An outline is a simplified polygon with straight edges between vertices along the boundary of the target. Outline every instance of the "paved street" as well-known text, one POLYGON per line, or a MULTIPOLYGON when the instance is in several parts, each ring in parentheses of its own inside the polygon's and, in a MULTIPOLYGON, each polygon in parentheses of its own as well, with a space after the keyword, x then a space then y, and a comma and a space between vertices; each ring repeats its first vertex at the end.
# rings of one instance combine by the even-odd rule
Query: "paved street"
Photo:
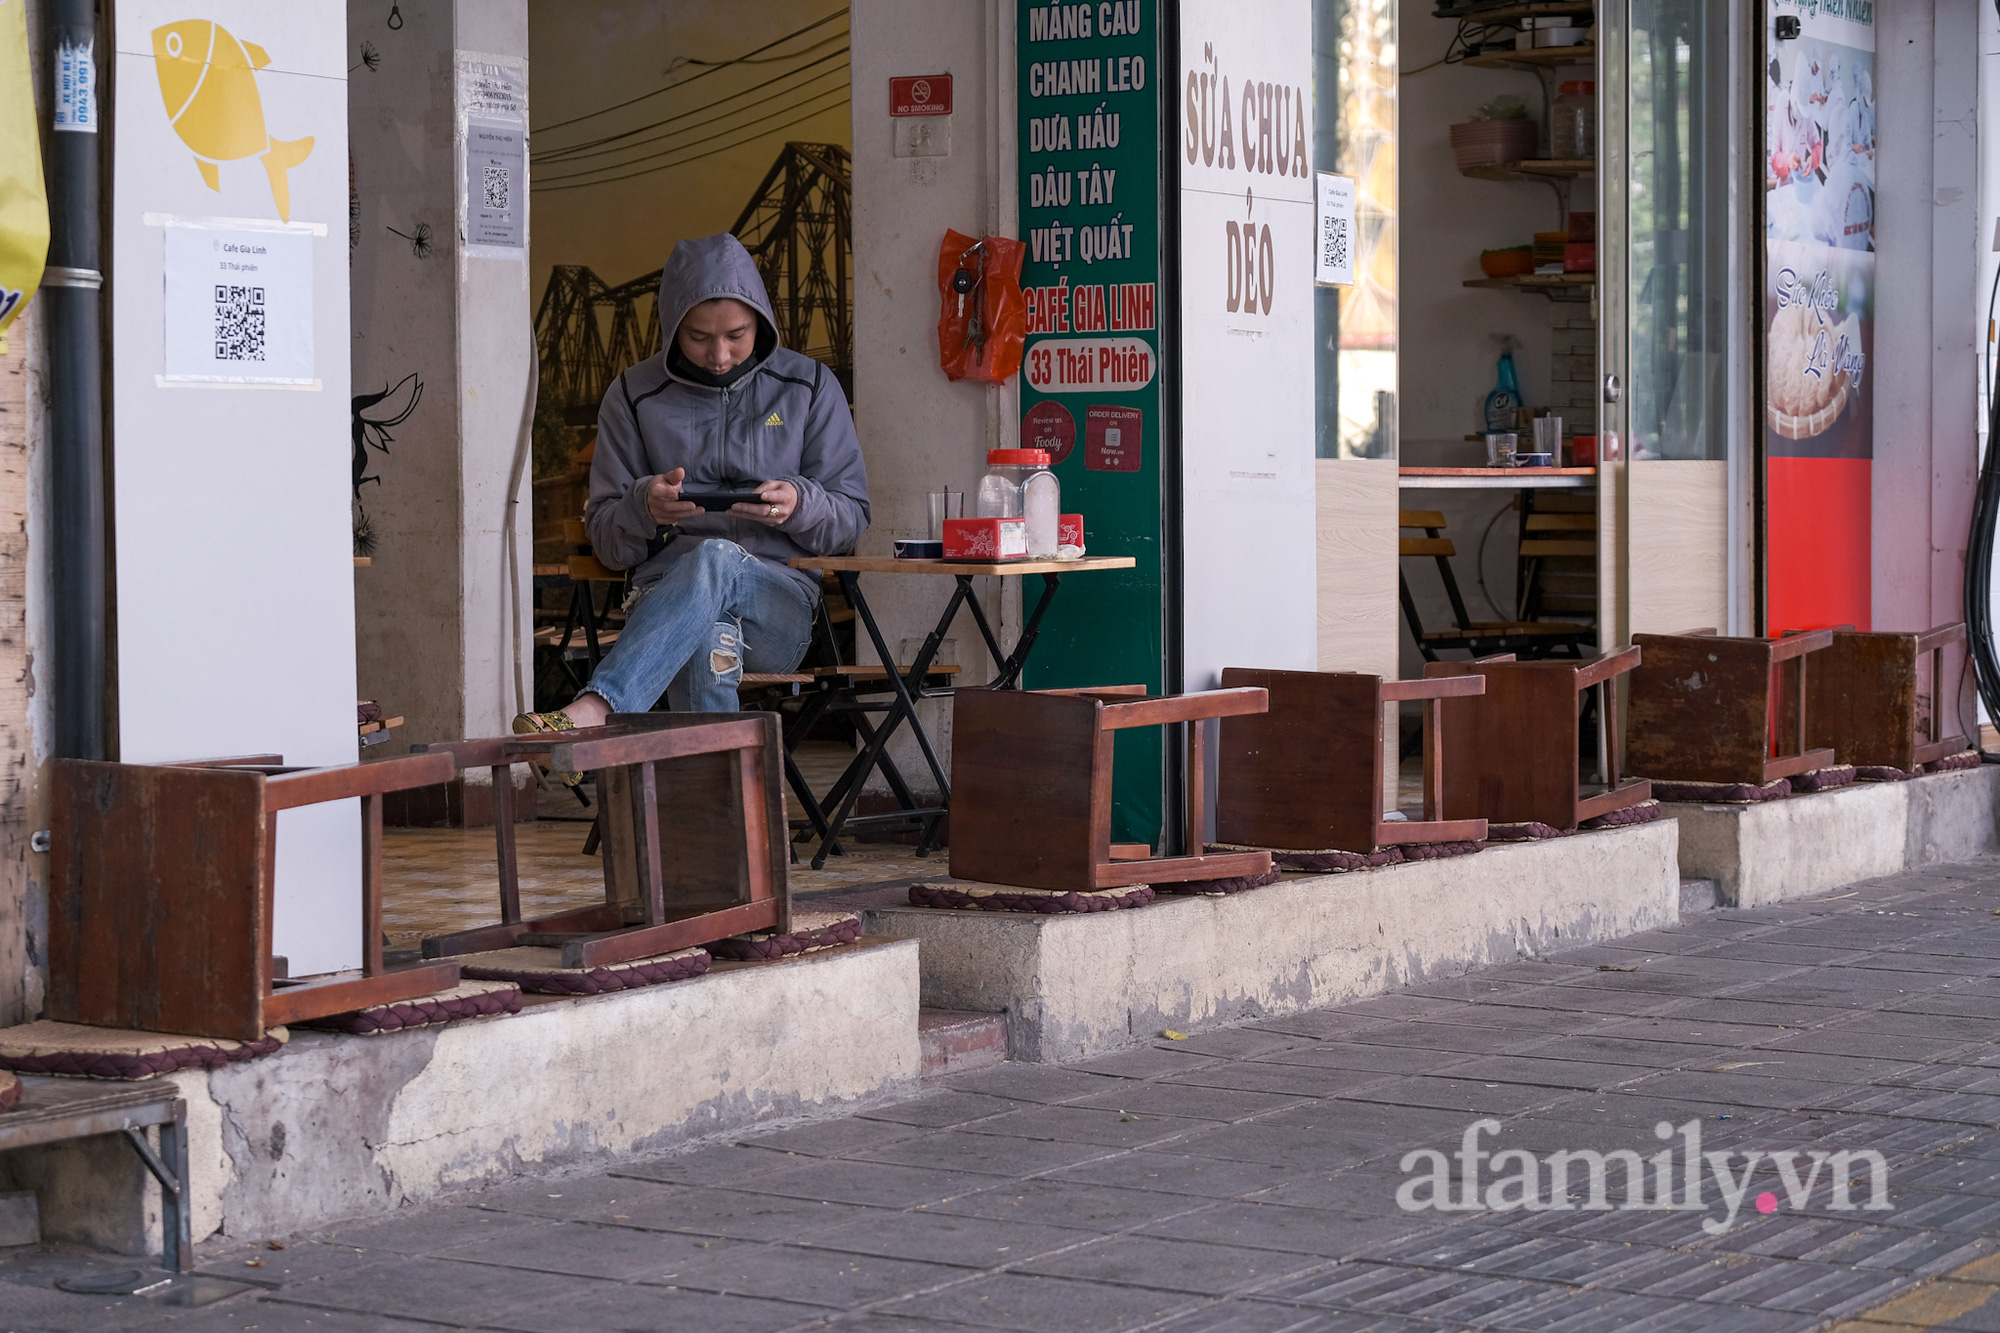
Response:
POLYGON ((1903 874, 1821 902, 1698 915, 1677 929, 1441 981, 1345 1007, 1147 1046, 1067 1068, 1004 1065, 949 1079, 916 1100, 602 1173, 521 1183, 309 1236, 205 1246, 202 1271, 263 1287, 196 1310, 67 1294, 45 1286, 75 1258, 29 1255, 0 1269, 0 1324, 11 1330, 419 1330, 445 1326, 544 1332, 837 1329, 880 1333, 957 1329, 1396 1333, 1467 1329, 1769 1333, 1815 1328, 2000 1330, 2000 861, 1903 874))

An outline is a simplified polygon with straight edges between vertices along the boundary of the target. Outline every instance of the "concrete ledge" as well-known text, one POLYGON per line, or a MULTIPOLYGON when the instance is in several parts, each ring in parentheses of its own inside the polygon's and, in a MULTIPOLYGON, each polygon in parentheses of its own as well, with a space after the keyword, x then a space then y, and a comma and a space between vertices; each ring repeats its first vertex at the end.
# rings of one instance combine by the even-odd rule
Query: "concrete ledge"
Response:
POLYGON ((871 904, 867 929, 920 941, 923 1003, 931 1007, 1008 1013, 1011 1055, 1018 1060, 1069 1061, 1154 1036, 1163 1028, 1190 1031, 1337 1004, 1416 980, 1672 924, 1678 920, 1680 889, 1674 822, 1665 821, 1538 843, 1497 845, 1475 855, 1339 875, 1293 876, 1276 885, 1217 898, 1164 898, 1146 908, 1054 917, 871 904))
MULTIPOLYGON (((919 1088, 918 951, 912 942, 864 939, 858 945, 771 963, 719 963, 703 977, 639 990, 576 998, 531 997, 521 1014, 367 1038, 297 1031, 283 1052, 250 1064, 173 1076, 189 1102, 195 1237, 281 1235, 466 1189, 567 1168, 653 1155, 760 1122, 843 1114, 866 1104, 911 1095, 919 1088)), ((135 1253, 159 1248, 159 1194, 125 1143, 104 1137, 0 1155, 0 1186, 38 1190, 45 1236, 135 1253)))
POLYGON ((1868 783, 1771 802, 1743 806, 1675 802, 1664 806, 1681 825, 1679 859, 1682 876, 1716 880, 1722 905, 1748 907, 1819 895, 1920 865, 1970 859, 2000 848, 1995 819, 2000 816, 2000 767, 1989 765, 1976 769, 1928 775, 1903 782, 1868 783))

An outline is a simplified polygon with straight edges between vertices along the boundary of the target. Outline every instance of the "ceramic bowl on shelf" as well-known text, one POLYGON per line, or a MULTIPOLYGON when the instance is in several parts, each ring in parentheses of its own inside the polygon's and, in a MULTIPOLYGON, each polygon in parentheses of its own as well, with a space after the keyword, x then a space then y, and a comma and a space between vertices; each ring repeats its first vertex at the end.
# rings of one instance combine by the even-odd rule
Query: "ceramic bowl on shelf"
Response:
POLYGON ((1552 466, 1553 455, 1547 452, 1515 453, 1515 466, 1523 468, 1552 466))
POLYGON ((894 557, 900 559, 941 559, 943 555, 943 542, 939 540, 913 539, 896 539, 893 543, 894 557))
POLYGON ((1536 265, 1532 250, 1526 246, 1482 251, 1479 262, 1482 271, 1488 278, 1503 278, 1531 273, 1536 265))

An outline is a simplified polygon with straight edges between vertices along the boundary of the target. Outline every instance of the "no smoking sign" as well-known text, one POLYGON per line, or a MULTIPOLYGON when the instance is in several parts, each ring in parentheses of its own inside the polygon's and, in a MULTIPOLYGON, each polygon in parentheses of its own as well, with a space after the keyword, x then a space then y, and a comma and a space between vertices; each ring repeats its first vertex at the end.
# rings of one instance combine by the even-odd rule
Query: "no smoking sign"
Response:
POLYGON ((891 117, 898 117, 951 115, 953 107, 952 75, 946 74, 893 77, 889 80, 891 117))

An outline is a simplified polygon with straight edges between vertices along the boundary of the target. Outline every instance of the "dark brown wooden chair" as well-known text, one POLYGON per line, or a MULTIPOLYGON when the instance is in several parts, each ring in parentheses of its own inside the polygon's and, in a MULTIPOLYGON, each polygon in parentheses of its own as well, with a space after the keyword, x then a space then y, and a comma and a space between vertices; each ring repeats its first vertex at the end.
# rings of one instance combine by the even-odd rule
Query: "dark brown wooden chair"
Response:
POLYGON ((1616 729, 1605 725, 1610 681, 1639 667, 1641 649, 1629 647, 1581 661, 1558 660, 1518 661, 1509 656, 1426 665, 1427 679, 1482 675, 1487 685, 1483 694, 1443 700, 1438 728, 1453 760, 1444 770, 1443 813, 1447 820, 1483 817, 1494 823, 1536 823, 1563 830, 1651 799, 1648 780, 1622 777, 1616 729), (1581 771, 1581 695, 1596 689, 1597 751, 1602 761, 1604 783, 1585 785, 1581 771))
POLYGON ((1374 675, 1229 668, 1221 674, 1223 688, 1261 687, 1269 696, 1269 711, 1226 718, 1219 727, 1216 824, 1218 841, 1234 845, 1372 853, 1390 845, 1482 840, 1488 831, 1485 818, 1443 819, 1444 764, 1439 716, 1444 700, 1481 694, 1487 685, 1480 675, 1393 682, 1374 675), (1385 820, 1385 707, 1406 700, 1423 701, 1424 794, 1422 820, 1385 820))
POLYGON ((1946 734, 1946 704, 1942 696, 1945 650, 1966 637, 1963 622, 1940 626, 1923 633, 1833 631, 1831 646, 1814 655, 1808 692, 1806 744, 1814 748, 1832 748, 1836 763, 1872 767, 1888 767, 1908 772, 1967 748, 1963 734, 1946 734), (1921 676, 1928 665, 1928 691, 1921 676))
POLYGON ((1174 696, 1148 696, 1137 686, 1073 691, 964 690, 954 696, 950 873, 957 878, 1073 893, 1141 884, 1234 878, 1269 873, 1269 853, 1206 854, 1203 839, 1206 812, 1204 728, 1208 719, 1264 712, 1268 699, 1263 689, 1228 689, 1174 696), (1114 740, 1119 729, 1186 723, 1186 835, 1182 856, 1153 856, 1151 847, 1111 842, 1114 740))
POLYGON ((1552 510, 1554 504, 1572 502, 1572 497, 1537 497, 1521 518, 1521 538, 1517 548, 1518 612, 1521 621, 1538 622, 1548 615, 1595 617, 1597 606, 1597 517, 1594 510, 1552 510))
POLYGON ((1814 630, 1776 639, 1725 637, 1707 629, 1680 634, 1633 636, 1645 657, 1633 674, 1629 692, 1628 744, 1631 767, 1656 779, 1759 786, 1835 763, 1833 748, 1808 744, 1811 690, 1806 658, 1831 646, 1833 630, 1814 630))
MULTIPOLYGON (((1408 582, 1399 565, 1399 595, 1404 617, 1418 650, 1427 661, 1438 661, 1438 652, 1462 650, 1478 656, 1512 652, 1541 657, 1561 650, 1580 658, 1583 645, 1595 643, 1596 632, 1592 626, 1562 621, 1481 622, 1472 620, 1450 561, 1456 553, 1454 542, 1443 534, 1445 519, 1441 511, 1400 510, 1399 528, 1424 532, 1423 537, 1399 536, 1399 557, 1433 559, 1452 610, 1453 628, 1442 630, 1426 630, 1408 582)), ((1564 548, 1576 543, 1554 542, 1564 548)), ((1530 543, 1523 543, 1524 555, 1530 543)))
POLYGON ((782 745, 777 714, 613 714, 604 726, 551 735, 505 737, 437 744, 427 748, 460 768, 491 767, 494 781, 499 923, 424 940, 425 957, 441 957, 527 945, 561 948, 563 968, 598 967, 650 957, 752 931, 789 930, 790 910, 782 745), (508 766, 519 761, 545 764, 555 773, 595 774, 605 881, 605 902, 533 920, 522 919, 508 766))
POLYGON ((48 1018, 69 1022, 247 1041, 262 1039, 266 1028, 424 996, 458 984, 458 966, 439 962, 395 971, 384 968, 382 938, 382 794, 447 781, 454 771, 446 755, 419 755, 337 767, 285 767, 277 754, 148 766, 61 759, 52 764, 48 1018), (272 976, 277 813, 288 809, 360 797, 362 838, 362 972, 285 979, 272 976))

